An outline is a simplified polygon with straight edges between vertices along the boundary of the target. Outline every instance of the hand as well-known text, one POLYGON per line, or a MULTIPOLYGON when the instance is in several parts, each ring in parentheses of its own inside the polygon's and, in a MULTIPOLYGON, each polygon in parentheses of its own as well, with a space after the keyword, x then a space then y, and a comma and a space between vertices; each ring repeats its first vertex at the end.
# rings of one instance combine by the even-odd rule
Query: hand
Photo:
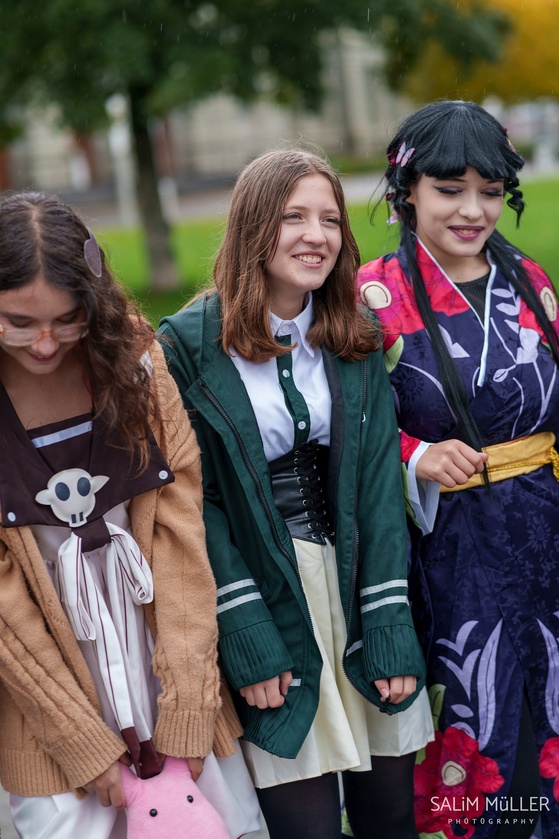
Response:
POLYGON ((197 781, 201 775, 204 767, 204 758, 186 758, 187 763, 190 770, 193 781, 197 781))
POLYGON ((376 680, 374 683, 381 696, 381 701, 386 702, 388 701, 393 704, 398 704, 409 697, 415 692, 417 684, 417 680, 415 676, 396 676, 389 679, 384 679, 376 680))
POLYGON ((281 707, 284 703, 284 699, 292 680, 292 671, 287 671, 270 679, 240 689, 240 693, 245 699, 250 706, 255 706, 261 709, 281 707))
POLYGON ((488 458, 487 453, 477 451, 459 440, 446 440, 430 445, 418 460, 416 466, 416 477, 421 480, 436 481, 448 488, 453 488, 457 485, 465 484, 473 474, 483 472, 484 465, 488 458))
POLYGON ((112 806, 119 810, 125 807, 124 793, 120 769, 120 760, 113 764, 96 778, 85 785, 85 789, 95 794, 102 806, 107 807, 112 806))

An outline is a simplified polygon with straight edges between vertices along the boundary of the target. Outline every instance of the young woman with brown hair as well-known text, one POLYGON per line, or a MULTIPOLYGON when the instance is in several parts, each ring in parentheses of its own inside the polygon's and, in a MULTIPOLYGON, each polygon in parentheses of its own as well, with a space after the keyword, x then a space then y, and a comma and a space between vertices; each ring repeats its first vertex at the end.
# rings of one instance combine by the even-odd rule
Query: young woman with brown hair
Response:
MULTIPOLYGON (((126 835, 120 763, 132 764, 143 779, 159 773, 165 755, 186 758, 195 779, 210 768, 214 784, 222 777, 214 757, 232 755, 240 728, 232 707, 221 710, 216 652, 215 584, 206 554, 198 444, 151 328, 130 305, 111 274, 96 240, 75 212, 56 197, 23 192, 6 198, 0 206, 0 778, 9 795, 15 826, 21 839, 115 839, 126 835)), ((241 779, 244 767, 240 753, 234 776, 241 779)))
POLYGON ((349 226, 340 180, 321 157, 296 149, 270 152, 257 158, 242 171, 234 189, 226 233, 214 267, 215 287, 161 325, 168 361, 193 421, 202 451, 208 553, 217 579, 221 660, 245 727, 243 749, 272 839, 340 839, 338 772, 342 772, 345 801, 355 837, 415 838, 412 780, 415 751, 430 738, 431 726, 423 683, 423 666, 407 599, 407 545, 397 429, 376 325, 356 306, 354 284, 360 256, 349 226))

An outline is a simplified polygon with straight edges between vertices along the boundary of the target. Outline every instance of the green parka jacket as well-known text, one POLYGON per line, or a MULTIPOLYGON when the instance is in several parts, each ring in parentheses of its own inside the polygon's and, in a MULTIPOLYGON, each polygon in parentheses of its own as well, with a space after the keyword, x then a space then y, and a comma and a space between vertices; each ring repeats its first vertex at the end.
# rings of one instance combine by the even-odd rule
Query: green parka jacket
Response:
MULTIPOLYGON (((214 293, 161 322, 160 330, 169 367, 178 385, 201 447, 208 554, 217 580, 220 655, 225 673, 234 691, 291 670, 294 679, 282 708, 262 710, 248 705, 239 697, 239 709, 245 729, 243 737, 271 753, 288 758, 295 758, 316 714, 322 663, 301 585, 291 536, 274 503, 270 475, 254 413, 238 371, 220 344, 220 304, 214 293)), ((381 707, 374 680, 399 675, 417 675, 419 692, 424 683, 424 662, 412 621, 407 595, 407 538, 398 435, 391 392, 381 353, 372 353, 362 362, 345 362, 323 347, 324 364, 332 395, 332 415, 328 486, 329 516, 335 524, 340 593, 349 631, 342 666, 349 680, 364 697, 381 707)), ((416 696, 397 705, 387 705, 390 712, 405 710, 416 696)))

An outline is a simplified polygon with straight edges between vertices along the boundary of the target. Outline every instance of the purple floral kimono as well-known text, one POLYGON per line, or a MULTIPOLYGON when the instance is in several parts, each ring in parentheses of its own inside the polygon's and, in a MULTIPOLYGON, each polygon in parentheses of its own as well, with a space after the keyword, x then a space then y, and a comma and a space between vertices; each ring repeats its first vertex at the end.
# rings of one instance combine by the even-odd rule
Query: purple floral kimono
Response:
MULTIPOLYGON (((544 839, 559 839, 559 484, 549 463, 527 474, 484 486, 441 494, 437 483, 417 481, 414 465, 429 443, 458 437, 454 420, 443 394, 434 352, 405 273, 405 256, 401 250, 364 265, 358 276, 359 298, 382 319, 385 335, 385 360, 390 375, 402 438, 402 458, 406 465, 410 509, 420 529, 412 528, 416 549, 413 573, 418 607, 418 626, 428 661, 428 681, 437 737, 416 766, 416 816, 422 836, 490 838, 499 825, 513 824, 513 819, 531 819, 534 827, 541 810, 544 839), (522 801, 517 812, 511 812, 508 792, 514 766, 524 692, 527 697, 540 755, 541 797, 522 801)), ((426 288, 444 338, 471 398, 471 410, 487 446, 546 431, 559 434, 559 375, 534 316, 494 265, 491 270, 486 293, 484 322, 418 240, 418 258, 426 288)), ((520 255, 553 327, 559 328, 557 299, 549 279, 538 266, 520 255)))

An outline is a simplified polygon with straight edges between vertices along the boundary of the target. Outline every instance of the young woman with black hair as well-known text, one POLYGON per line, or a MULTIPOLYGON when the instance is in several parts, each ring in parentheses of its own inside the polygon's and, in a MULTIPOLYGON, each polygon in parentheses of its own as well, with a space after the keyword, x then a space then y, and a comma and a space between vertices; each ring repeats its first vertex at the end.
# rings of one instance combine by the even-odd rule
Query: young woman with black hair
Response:
POLYGON ((428 666, 428 682, 437 735, 416 771, 416 819, 425 836, 530 837, 541 811, 545 839, 559 838, 558 776, 559 718, 559 467, 555 441, 559 426, 558 307, 555 291, 542 269, 514 247, 496 229, 505 197, 519 219, 524 207, 517 175, 523 164, 502 126, 487 111, 472 102, 442 101, 428 105, 406 119, 388 146, 387 199, 401 228, 400 248, 362 267, 358 276, 358 295, 383 322, 385 355, 398 415, 414 541, 413 590, 428 666))

